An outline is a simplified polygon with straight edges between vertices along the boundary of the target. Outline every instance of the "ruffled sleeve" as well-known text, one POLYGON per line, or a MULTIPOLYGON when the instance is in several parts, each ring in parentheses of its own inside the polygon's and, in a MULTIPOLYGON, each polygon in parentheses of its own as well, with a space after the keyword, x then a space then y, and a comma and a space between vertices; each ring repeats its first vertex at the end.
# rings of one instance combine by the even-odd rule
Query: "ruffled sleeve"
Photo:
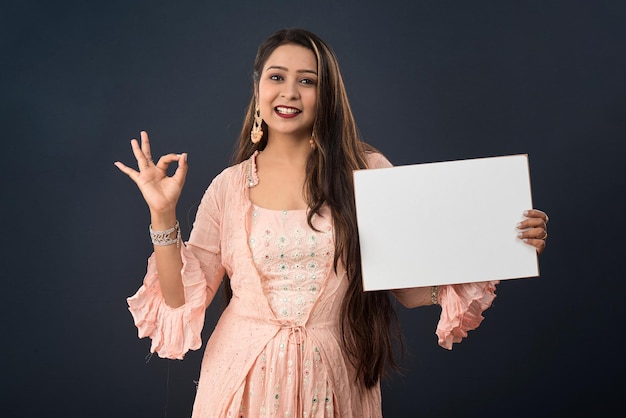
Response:
POLYGON ((187 351, 199 349, 202 344, 201 335, 207 306, 212 300, 220 284, 225 271, 221 261, 220 241, 221 207, 218 197, 218 189, 214 181, 207 190, 198 209, 192 232, 188 244, 180 246, 182 263, 181 274, 184 290, 185 302, 182 306, 175 308, 169 307, 165 302, 160 288, 157 268, 154 253, 150 256, 143 284, 135 294, 127 299, 128 305, 138 332, 139 338, 150 337, 152 342, 150 351, 164 358, 181 359, 187 351))
POLYGON ((490 307, 495 297, 495 288, 499 281, 490 281, 488 282, 470 283, 440 286, 439 291, 439 301, 442 310, 439 322, 437 326, 436 333, 439 345, 448 349, 452 349, 453 343, 459 343, 463 338, 467 337, 467 332, 475 329, 479 326, 483 319, 482 313, 490 307))
POLYGON ((181 359, 188 350, 197 350, 202 345, 201 332, 204 324, 207 296, 207 282, 198 261, 190 250, 183 246, 181 253, 183 262, 182 275, 185 298, 185 304, 176 308, 169 307, 165 302, 161 293, 154 254, 149 258, 147 271, 143 284, 135 294, 127 299, 128 305, 138 332, 139 338, 150 337, 152 341, 150 351, 164 358, 181 359))

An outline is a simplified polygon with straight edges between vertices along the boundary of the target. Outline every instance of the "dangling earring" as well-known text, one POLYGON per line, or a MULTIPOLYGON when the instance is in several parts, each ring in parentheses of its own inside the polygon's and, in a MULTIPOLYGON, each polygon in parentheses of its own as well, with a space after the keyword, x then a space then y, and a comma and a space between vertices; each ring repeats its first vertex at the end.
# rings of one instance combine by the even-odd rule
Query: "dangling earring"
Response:
POLYGON ((262 124, 263 120, 260 114, 260 110, 258 102, 256 102, 255 105, 254 120, 253 125, 250 136, 251 140, 254 144, 258 143, 261 139, 263 135, 262 124))
POLYGON ((309 141, 311 149, 314 150, 316 147, 315 139, 315 135, 313 132, 309 141))

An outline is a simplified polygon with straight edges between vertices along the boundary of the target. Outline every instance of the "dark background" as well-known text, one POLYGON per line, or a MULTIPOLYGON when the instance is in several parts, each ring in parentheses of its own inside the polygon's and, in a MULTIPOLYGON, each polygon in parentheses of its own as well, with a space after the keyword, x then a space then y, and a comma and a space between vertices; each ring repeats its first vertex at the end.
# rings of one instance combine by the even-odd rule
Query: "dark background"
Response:
MULTIPOLYGON (((209 181, 228 164, 251 90, 251 66, 258 44, 278 28, 300 26, 314 31, 335 48, 362 135, 396 165, 521 153, 529 153, 534 205, 551 215, 549 247, 540 258, 541 278, 503 282, 482 326, 450 352, 437 346, 434 332, 439 312, 436 306, 414 310, 399 309, 409 354, 404 359, 405 372, 382 382, 385 417, 473 417, 612 416, 626 413, 623 351, 625 314, 624 219, 626 100, 626 3, 622 1, 307 1, 174 2, 170 1, 1 1, 0 5, 2 183, 1 212, 2 259, 0 416, 7 417, 189 417, 202 351, 191 352, 183 362, 154 358, 145 363, 150 341, 138 339, 124 300, 140 286, 151 247, 147 231, 148 211, 133 183, 112 165, 115 160, 133 163, 128 141, 145 128, 152 136, 154 154, 188 151, 190 170, 178 213, 186 237, 198 202, 209 181)), ((216 300, 206 321, 205 341, 214 325, 221 300, 216 300)), ((489 211, 475 222, 489 222, 489 211)), ((458 234, 471 245, 472 237, 458 234)))

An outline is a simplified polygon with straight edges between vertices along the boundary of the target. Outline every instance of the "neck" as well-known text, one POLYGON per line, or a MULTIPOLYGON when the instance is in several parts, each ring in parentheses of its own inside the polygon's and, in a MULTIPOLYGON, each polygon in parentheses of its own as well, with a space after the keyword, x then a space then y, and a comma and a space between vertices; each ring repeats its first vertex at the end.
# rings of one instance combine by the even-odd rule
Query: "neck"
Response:
POLYGON ((297 139, 293 137, 274 136, 269 137, 266 146, 263 151, 264 157, 270 157, 273 159, 281 159, 286 162, 301 163, 306 162, 311 151, 311 146, 308 138, 297 139))

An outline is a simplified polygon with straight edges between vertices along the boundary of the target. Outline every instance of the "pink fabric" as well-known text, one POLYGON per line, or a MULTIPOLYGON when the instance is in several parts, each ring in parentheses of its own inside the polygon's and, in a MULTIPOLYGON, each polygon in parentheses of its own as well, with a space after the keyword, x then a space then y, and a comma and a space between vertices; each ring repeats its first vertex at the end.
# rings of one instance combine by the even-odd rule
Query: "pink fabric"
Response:
POLYGON ((436 332, 439 345, 448 349, 452 349, 453 343, 459 343, 463 338, 467 337, 467 331, 474 330, 479 326, 483 319, 482 312, 491 306, 492 302, 495 297, 495 287, 499 281, 491 281, 489 282, 472 283, 442 286, 439 290, 439 299, 442 310, 436 332))
MULTIPOLYGON (((193 413, 194 417, 260 416, 262 406, 269 417, 291 410, 293 417, 305 411, 309 417, 382 417, 380 387, 367 389, 355 383, 353 368, 342 352, 339 327, 341 302, 347 289, 345 271, 340 265, 336 274, 331 268, 327 270, 316 299, 301 321, 277 315, 268 302, 263 286, 263 279, 255 263, 249 241, 252 228, 254 208, 248 197, 248 181, 257 182, 253 156, 249 161, 226 169, 212 181, 201 202, 189 241, 181 249, 183 263, 182 272, 186 304, 174 310, 165 304, 160 291, 155 263, 151 256, 143 286, 127 301, 140 337, 149 336, 152 340, 151 351, 162 357, 181 359, 188 350, 200 348, 205 309, 214 297, 225 271, 230 275, 233 298, 221 317, 206 346, 193 413), (269 368, 286 382, 279 388, 253 390, 264 400, 250 400, 250 384, 258 384, 269 368), (268 401, 272 397, 285 400, 278 409, 268 401), (313 379, 304 397, 304 377, 313 379), (247 164, 251 164, 252 179, 246 177, 247 164), (285 363, 277 362, 282 350, 287 359, 285 363), (289 376, 298 381, 297 385, 289 385, 289 376), (300 412, 294 414, 295 402, 299 402, 300 412)), ((440 291, 442 313, 437 330, 440 344, 447 348, 467 335, 468 330, 476 328, 482 319, 481 313, 493 300, 495 283, 443 286, 440 291)), ((373 168, 390 167, 390 163, 381 154, 369 154, 368 165, 373 168)))
POLYGON ((306 210, 269 210, 253 205, 249 243, 254 262, 259 272, 264 293, 278 323, 288 328, 288 332, 281 333, 268 344, 257 359, 239 390, 243 391, 241 405, 233 405, 232 413, 236 416, 240 413, 251 416, 302 416, 293 412, 300 411, 312 417, 332 417, 336 408, 332 387, 329 383, 329 373, 319 354, 320 349, 308 335, 306 324, 311 312, 320 298, 333 265, 334 247, 330 212, 325 205, 319 215, 314 215, 312 221, 316 231, 308 227, 306 210), (285 385, 293 389, 286 391, 281 388, 285 385))

